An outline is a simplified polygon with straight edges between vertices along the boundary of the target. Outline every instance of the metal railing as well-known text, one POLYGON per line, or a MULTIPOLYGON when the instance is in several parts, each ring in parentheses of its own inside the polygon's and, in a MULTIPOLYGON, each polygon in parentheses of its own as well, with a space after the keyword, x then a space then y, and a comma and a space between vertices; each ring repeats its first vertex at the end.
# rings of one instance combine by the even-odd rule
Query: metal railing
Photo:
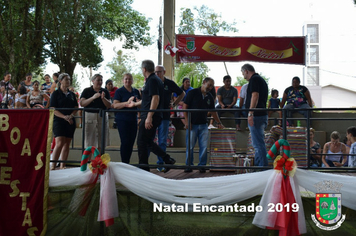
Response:
MULTIPOLYGON (((352 120, 356 120, 356 114, 354 118, 316 118, 311 116, 311 113, 317 111, 349 111, 356 112, 356 108, 309 108, 288 110, 286 109, 245 109, 233 108, 231 109, 224 109, 225 112, 235 112, 238 110, 239 112, 258 111, 282 111, 282 118, 274 118, 272 119, 282 120, 283 133, 283 137, 287 137, 288 141, 287 128, 287 120, 305 120, 306 124, 306 137, 307 147, 306 149, 307 167, 298 167, 303 169, 326 170, 334 170, 343 171, 356 170, 356 168, 342 167, 310 167, 310 156, 317 155, 323 156, 327 153, 315 154, 310 153, 310 130, 312 121, 336 120, 347 121, 352 120), (287 111, 299 112, 304 110, 309 111, 306 118, 299 118, 287 117, 287 111)), ((209 169, 224 169, 228 170, 231 169, 235 170, 242 169, 258 170, 271 169, 271 167, 263 167, 253 166, 249 167, 231 166, 227 167, 221 166, 191 166, 191 156, 189 150, 187 159, 189 164, 190 165, 154 165, 132 164, 139 167, 148 167, 152 168, 161 167, 168 167, 172 169, 183 169, 187 168, 196 169, 202 168, 209 169)), ((106 113, 129 112, 146 112, 154 110, 116 110, 112 109, 106 110, 81 108, 80 108, 74 110, 82 110, 82 140, 81 151, 85 151, 85 112, 90 111, 99 111, 102 119, 102 125, 109 121, 106 120, 106 113)), ((187 112, 189 121, 188 125, 188 129, 191 129, 191 112, 213 112, 218 110, 216 109, 188 109, 186 110, 179 110, 179 112, 187 112)), ((102 136, 100 140, 101 144, 101 154, 105 153, 106 150, 105 135, 107 131, 104 125, 101 128, 102 132, 102 136)), ((245 116, 237 118, 233 117, 223 117, 222 120, 236 120, 234 119, 246 120, 245 116)), ((177 112, 177 110, 170 110, 158 109, 153 111, 159 112, 177 112)), ((55 161, 57 162, 76 163, 80 163, 80 161, 55 161)), ((190 135, 188 135, 188 149, 190 150, 190 135)), ((73 139, 71 149, 75 149, 73 139)), ((120 149, 109 149, 112 151, 120 151, 120 149)), ((58 109, 59 110, 69 110, 68 108, 58 109)), ((326 154, 329 155, 341 155, 339 154, 326 154)), ((178 117, 172 119, 182 119, 178 117)), ((179 153, 183 153, 186 151, 182 151, 179 153)), ((81 118, 77 116, 74 118, 81 118)), ((172 151, 166 151, 169 153, 172 151)), ((337 130, 336 126, 335 130, 337 130)))

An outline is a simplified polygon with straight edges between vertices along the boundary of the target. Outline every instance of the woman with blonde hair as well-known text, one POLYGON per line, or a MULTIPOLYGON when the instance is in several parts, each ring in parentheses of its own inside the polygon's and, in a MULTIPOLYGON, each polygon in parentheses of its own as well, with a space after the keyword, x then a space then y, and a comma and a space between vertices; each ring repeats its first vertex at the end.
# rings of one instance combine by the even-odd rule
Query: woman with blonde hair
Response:
POLYGON ((345 163, 347 160, 346 145, 340 142, 340 133, 337 131, 333 131, 330 136, 331 140, 331 141, 326 143, 324 146, 323 150, 322 163, 323 163, 322 167, 342 167, 345 163))

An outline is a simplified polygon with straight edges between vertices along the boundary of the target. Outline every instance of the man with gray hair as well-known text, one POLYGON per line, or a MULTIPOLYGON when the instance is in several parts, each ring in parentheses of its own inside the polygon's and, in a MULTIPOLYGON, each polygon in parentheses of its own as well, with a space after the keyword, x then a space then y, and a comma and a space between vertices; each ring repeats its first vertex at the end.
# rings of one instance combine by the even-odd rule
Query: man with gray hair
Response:
MULTIPOLYGON (((165 69, 163 65, 158 65, 155 69, 155 74, 160 78, 163 83, 164 90, 163 97, 163 109, 169 110, 171 107, 175 107, 185 96, 185 92, 180 88, 178 86, 173 80, 168 79, 165 75, 165 69), (174 102, 172 102, 172 93, 174 93, 178 96, 174 102)), ((158 127, 158 144, 160 148, 164 151, 166 151, 168 133, 170 121, 170 112, 168 111, 167 112, 163 112, 161 124, 158 127)), ((162 157, 157 156, 158 159, 157 164, 164 164, 162 157)), ((166 169, 163 167, 159 167, 156 169, 160 172, 165 172, 166 169)))
MULTIPOLYGON (((250 130, 251 134, 252 144, 255 150, 255 154, 254 161, 255 166, 268 166, 268 161, 266 156, 267 152, 264 140, 264 131, 267 125, 267 121, 268 119, 266 110, 262 111, 256 110, 250 110, 248 113, 248 126, 250 130)), ((256 73, 254 67, 249 64, 244 64, 241 69, 242 75, 249 83, 247 88, 246 101, 245 105, 247 109, 266 108, 267 99, 268 95, 268 86, 264 79, 260 75, 256 73)))

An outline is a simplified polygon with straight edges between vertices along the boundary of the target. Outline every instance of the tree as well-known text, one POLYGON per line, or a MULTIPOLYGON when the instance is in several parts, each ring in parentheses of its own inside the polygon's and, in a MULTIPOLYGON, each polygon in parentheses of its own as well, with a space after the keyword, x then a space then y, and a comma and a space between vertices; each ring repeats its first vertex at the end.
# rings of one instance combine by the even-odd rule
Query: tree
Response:
MULTIPOLYGON (((248 83, 248 81, 242 77, 238 77, 240 76, 236 77, 237 81, 234 84, 234 86, 243 86, 243 85, 248 83)), ((268 86, 269 80, 270 78, 265 76, 261 73, 259 73, 262 78, 266 81, 266 82, 268 86)), ((269 87, 269 91, 271 90, 269 87)))
POLYGON ((83 0, 76 0, 70 1, 57 0, 49 2, 49 9, 45 24, 46 28, 45 37, 46 42, 49 46, 45 51, 53 63, 58 65, 61 72, 67 72, 71 77, 78 62, 84 67, 90 67, 97 68, 103 60, 102 54, 98 38, 101 37, 112 40, 118 37, 124 41, 124 48, 138 48, 137 43, 146 46, 150 44, 151 40, 148 33, 148 20, 138 12, 131 8, 132 0, 105 0, 101 1, 83 0))
POLYGON ((187 8, 181 8, 181 21, 179 25, 178 32, 181 34, 195 34, 196 29, 205 35, 217 35, 221 31, 229 32, 230 31, 234 32, 238 32, 238 28, 235 28, 236 22, 228 23, 222 20, 221 14, 215 13, 213 9, 211 9, 204 5, 199 8, 194 6, 194 9, 198 15, 196 18, 194 14, 191 9, 187 8))
POLYGON ((174 75, 175 81, 180 87, 182 84, 183 78, 187 77, 190 78, 191 86, 191 87, 196 88, 201 86, 203 80, 207 75, 208 71, 209 73, 209 68, 203 63, 180 63, 175 65, 175 73, 174 75))
MULTIPOLYGON (((216 35, 220 30, 225 31, 230 31, 237 32, 237 29, 233 26, 237 24, 234 22, 230 24, 222 20, 221 15, 216 14, 213 10, 204 5, 203 4, 200 8, 194 7, 194 11, 195 10, 199 16, 195 17, 194 12, 189 8, 181 8, 181 20, 179 24, 178 32, 181 34, 195 34, 195 31, 200 31, 204 34, 211 35, 216 35)), ((175 80, 177 84, 181 84, 184 77, 188 77, 191 79, 191 83, 192 87, 199 87, 201 84, 203 79, 207 76, 207 72, 209 71, 208 66, 204 63, 181 63, 175 66, 175 80)))
POLYGON ((139 88, 143 87, 144 83, 144 77, 140 71, 139 70, 140 67, 134 57, 132 53, 126 54, 124 54, 122 50, 120 50, 115 53, 117 54, 113 61, 107 64, 107 65, 111 70, 112 77, 109 79, 111 79, 115 82, 114 84, 119 87, 123 86, 122 80, 125 73, 129 73, 133 74, 134 82, 133 86, 137 88, 139 88))
POLYGON ((25 78, 25 75, 30 72, 40 73, 40 67, 45 61, 43 53, 43 48, 44 44, 43 37, 43 23, 47 16, 47 0, 14 0, 10 1, 0 0, 0 7, 0 70, 2 75, 5 71, 9 71, 12 75, 12 83, 16 85, 25 78))
POLYGON ((234 86, 243 86, 243 85, 248 83, 249 82, 242 77, 238 77, 240 76, 236 77, 237 80, 234 84, 234 86))

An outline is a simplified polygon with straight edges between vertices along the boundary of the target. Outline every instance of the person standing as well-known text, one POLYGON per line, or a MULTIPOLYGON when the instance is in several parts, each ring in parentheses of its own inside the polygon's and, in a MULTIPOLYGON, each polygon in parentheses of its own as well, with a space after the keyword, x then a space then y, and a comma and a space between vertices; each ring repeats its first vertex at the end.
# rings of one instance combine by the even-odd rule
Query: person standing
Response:
MULTIPOLYGON (((113 103, 114 98, 116 90, 118 89, 117 87, 113 85, 113 80, 109 79, 105 82, 105 88, 108 90, 110 95, 111 103, 113 103)), ((113 128, 116 129, 117 127, 116 118, 113 123, 113 128)), ((109 118, 111 118, 112 113, 109 113, 109 118)))
MULTIPOLYGON (((194 165, 194 147, 198 138, 199 142, 199 162, 198 166, 205 166, 207 162, 207 152, 208 138, 209 134, 208 127, 207 112, 191 112, 191 118, 190 131, 189 126, 188 112, 184 112, 185 118, 186 140, 186 165, 194 165), (188 141, 190 136, 190 144, 188 141), (189 154, 190 156, 190 164, 189 161, 189 154)), ((192 90, 188 93, 186 98, 184 102, 183 109, 215 109, 214 103, 214 99, 210 92, 214 87, 214 79, 208 77, 203 80, 203 83, 201 87, 192 90)), ((225 128, 221 123, 220 119, 216 112, 211 112, 211 114, 217 123, 219 129, 225 128)), ((203 167, 199 169, 200 173, 204 173, 207 171, 203 167)), ((186 168, 183 172, 192 172, 192 168, 186 168)))
POLYGON ((29 74, 26 74, 25 80, 21 82, 19 86, 23 86, 26 87, 27 91, 28 92, 32 90, 33 90, 32 75, 32 73, 27 73, 29 74))
MULTIPOLYGON (((69 151, 69 147, 75 131, 76 127, 74 116, 75 110, 59 110, 54 110, 53 131, 55 139, 55 145, 52 156, 53 160, 57 161, 60 155, 62 161, 66 161, 68 157, 69 151)), ((69 90, 71 83, 71 77, 66 73, 64 73, 59 76, 58 81, 58 89, 52 93, 50 101, 50 108, 78 108, 78 103, 76 99, 75 94, 69 90)), ((54 161, 51 165, 51 170, 55 169, 56 164, 54 161)), ((61 169, 65 168, 65 163, 61 162, 60 167, 61 169)))
POLYGON ((113 85, 113 80, 109 79, 105 82, 105 87, 109 92, 111 100, 112 102, 113 100, 113 99, 115 95, 116 90, 118 89, 117 87, 113 85))
MULTIPOLYGON (((169 109, 176 106, 183 98, 185 96, 185 92, 173 81, 164 76, 165 74, 165 69, 163 65, 158 65, 155 69, 155 74, 160 78, 163 83, 164 90, 163 97, 163 109, 169 109), (172 93, 177 94, 177 99, 172 103, 172 93)), ((167 143, 168 132, 170 121, 170 112, 163 112, 161 124, 158 127, 158 144, 160 148, 164 151, 166 151, 167 143)), ((157 156, 157 164, 161 165, 164 164, 162 157, 157 156)), ((162 167, 158 167, 157 170, 160 172, 164 172, 166 168, 162 167)))
POLYGON ((102 137, 102 126, 105 125, 105 135, 106 145, 109 145, 109 139, 108 116, 106 112, 106 122, 104 125, 102 122, 102 114, 101 110, 105 110, 111 108, 110 95, 106 89, 101 87, 103 83, 103 77, 99 74, 95 74, 91 79, 93 85, 90 87, 84 89, 81 95, 80 100, 80 106, 87 108, 100 108, 98 109, 85 111, 85 147, 93 146, 97 147, 99 151, 102 149, 100 140, 102 137))
MULTIPOLYGON (((45 80, 45 84, 44 82, 41 86, 41 90, 42 90, 49 96, 51 95, 50 91, 50 87, 51 88, 53 83, 51 82, 51 78, 49 74, 47 74, 44 76, 45 80)), ((44 102, 44 106, 47 106, 48 101, 46 99, 44 102)))
POLYGON ((6 89, 8 89, 9 94, 13 96, 16 94, 16 90, 12 84, 10 83, 11 77, 11 73, 9 72, 5 72, 4 76, 2 81, 0 81, 0 91, 3 95, 6 94, 6 89))
MULTIPOLYGON (((190 85, 190 79, 188 77, 184 77, 186 78, 183 78, 182 86, 180 88, 185 92, 185 96, 183 98, 178 104, 176 108, 176 110, 180 110, 183 109, 184 101, 186 97, 188 92, 193 89, 190 85)), ((184 126, 185 124, 184 117, 184 113, 182 112, 177 111, 177 117, 180 117, 182 122, 184 126)), ((178 97, 178 95, 174 93, 173 96, 174 101, 176 101, 178 97)))
POLYGON ((350 149, 349 154, 355 154, 348 157, 348 167, 356 167, 356 156, 353 155, 356 155, 356 127, 354 126, 352 126, 348 128, 346 132, 347 138, 351 143, 351 145, 350 149))
MULTIPOLYGON (((222 110, 218 111, 220 117, 222 113, 227 112, 223 110, 226 109, 230 109, 234 108, 237 109, 236 103, 237 101, 238 96, 238 92, 236 88, 232 86, 231 85, 231 75, 227 75, 223 77, 223 80, 224 86, 220 87, 217 91, 218 105, 215 107, 222 110)), ((238 110, 234 111, 227 111, 229 112, 233 114, 234 114, 235 120, 236 129, 237 131, 241 131, 240 125, 241 121, 239 118, 240 115, 238 110)), ((210 125, 213 125, 213 120, 211 120, 210 125)))
POLYGON ((52 78, 53 78, 53 82, 49 90, 50 95, 51 94, 56 90, 58 86, 57 85, 58 81, 59 73, 53 73, 52 78))
MULTIPOLYGON (((133 147, 137 134, 137 112, 115 112, 115 119, 117 126, 121 142, 120 149, 120 153, 122 162, 129 164, 133 149, 133 147)), ((125 73, 123 79, 123 86, 116 90, 115 94, 113 99, 114 99, 112 106, 113 109, 122 110, 133 110, 137 111, 137 107, 127 107, 131 101, 135 102, 139 102, 141 96, 138 90, 132 87, 133 81, 133 76, 129 73, 125 73)))
POLYGON ((15 96, 16 92, 15 88, 14 87, 10 82, 11 78, 11 73, 7 72, 5 72, 4 76, 2 81, 0 81, 0 100, 2 97, 2 101, 1 99, 0 102, 2 102, 4 106, 5 107, 7 108, 11 99, 15 96))
MULTIPOLYGON (((268 161, 266 156, 267 152, 264 140, 264 131, 267 125, 268 118, 267 115, 267 111, 251 110, 248 113, 248 126, 250 130, 251 134, 252 144, 255 150, 255 157, 254 162, 255 166, 268 166, 268 161)), ((245 105, 247 109, 264 108, 265 110, 268 96, 268 86, 264 79, 257 73, 252 65, 248 64, 244 64, 241 69, 242 75, 249 83, 247 88, 246 101, 245 105)))
MULTIPOLYGON (((141 105, 140 119, 137 141, 139 161, 139 164, 143 164, 148 165, 149 150, 158 156, 162 157, 165 164, 174 164, 176 161, 172 158, 154 142, 154 138, 156 133, 157 127, 161 124, 162 118, 162 112, 153 111, 151 110, 163 109, 163 103, 164 91, 163 84, 159 77, 154 74, 155 68, 153 61, 149 60, 143 60, 142 63, 141 68, 143 75, 146 79, 145 85, 142 89, 142 100, 137 103, 131 102, 136 106, 141 105)), ((145 167, 139 167, 149 172, 149 166, 145 167)), ((166 168, 165 172, 169 172, 169 168, 166 168)))

